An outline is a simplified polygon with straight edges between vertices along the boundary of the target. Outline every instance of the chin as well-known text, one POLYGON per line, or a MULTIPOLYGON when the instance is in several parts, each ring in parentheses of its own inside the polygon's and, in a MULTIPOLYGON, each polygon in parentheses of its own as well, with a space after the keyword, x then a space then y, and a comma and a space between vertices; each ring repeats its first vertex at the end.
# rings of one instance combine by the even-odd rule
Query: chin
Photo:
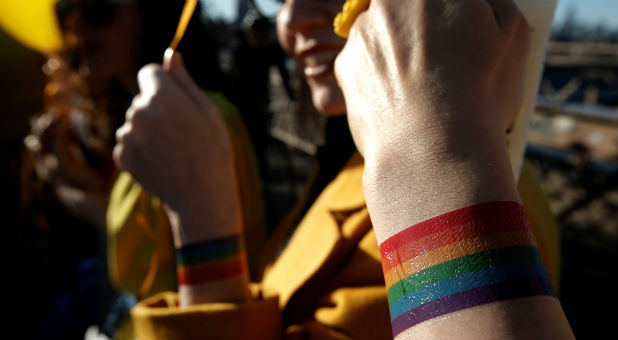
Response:
POLYGON ((326 85, 310 84, 312 95, 312 100, 315 107, 319 112, 327 116, 335 116, 344 115, 346 112, 345 100, 343 94, 337 85, 326 85))

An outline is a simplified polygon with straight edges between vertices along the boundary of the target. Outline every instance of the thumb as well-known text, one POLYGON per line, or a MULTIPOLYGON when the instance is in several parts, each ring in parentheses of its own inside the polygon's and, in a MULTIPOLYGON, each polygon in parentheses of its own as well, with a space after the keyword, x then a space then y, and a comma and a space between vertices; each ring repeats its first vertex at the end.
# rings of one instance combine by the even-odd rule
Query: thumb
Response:
POLYGON ((199 106, 206 108, 210 108, 214 106, 206 97, 203 91, 196 83, 188 72, 184 64, 183 58, 180 52, 175 51, 168 48, 165 53, 163 68, 186 94, 199 106))

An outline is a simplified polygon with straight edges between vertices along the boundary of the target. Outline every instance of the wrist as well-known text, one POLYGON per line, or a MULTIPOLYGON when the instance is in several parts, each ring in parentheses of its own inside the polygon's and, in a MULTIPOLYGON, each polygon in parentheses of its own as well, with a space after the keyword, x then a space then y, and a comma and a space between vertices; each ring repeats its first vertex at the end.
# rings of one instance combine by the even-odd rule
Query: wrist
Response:
POLYGON ((365 158, 365 166, 363 185, 366 200, 379 241, 383 240, 405 227, 448 211, 488 201, 519 200, 508 157, 504 133, 481 136, 461 133, 429 138, 419 135, 406 141, 407 145, 401 143, 382 152, 369 153, 365 158))
POLYGON ((553 288, 545 270, 541 256, 536 246, 524 208, 520 203, 501 201, 475 205, 452 211, 411 226, 381 243, 380 248, 394 335, 435 317, 450 314, 457 319, 458 313, 468 308, 524 297, 553 296, 553 288))
POLYGON ((232 207, 217 210, 213 207, 205 204, 202 209, 185 205, 179 208, 173 208, 166 205, 165 209, 169 219, 176 248, 180 248, 186 245, 240 235, 241 233, 241 223, 238 210, 232 207))
POLYGON ((238 234, 233 236, 221 238, 185 245, 176 249, 177 261, 177 273, 181 306, 215 302, 240 302, 248 300, 250 296, 248 289, 248 273, 247 262, 242 240, 238 234))

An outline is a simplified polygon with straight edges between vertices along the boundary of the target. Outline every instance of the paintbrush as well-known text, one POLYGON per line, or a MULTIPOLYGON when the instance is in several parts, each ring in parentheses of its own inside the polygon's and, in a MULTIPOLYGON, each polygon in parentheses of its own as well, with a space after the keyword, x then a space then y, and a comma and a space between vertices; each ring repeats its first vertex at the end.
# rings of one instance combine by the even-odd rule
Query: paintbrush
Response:
POLYGON ((189 22, 193 14, 197 4, 198 0, 186 0, 182 12, 174 37, 168 48, 166 50, 164 54, 163 63, 164 67, 169 66, 170 60, 173 55, 185 32, 189 22))

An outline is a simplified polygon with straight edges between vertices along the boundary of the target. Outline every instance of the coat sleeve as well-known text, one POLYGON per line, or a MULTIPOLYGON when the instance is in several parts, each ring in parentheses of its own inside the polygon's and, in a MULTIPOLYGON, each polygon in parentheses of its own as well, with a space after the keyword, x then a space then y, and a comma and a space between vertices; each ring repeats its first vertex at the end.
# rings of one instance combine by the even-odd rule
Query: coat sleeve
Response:
POLYGON ((264 296, 255 284, 252 289, 254 298, 251 302, 243 304, 225 303, 216 303, 195 305, 181 308, 178 304, 178 294, 171 292, 160 293, 142 301, 131 311, 135 331, 136 339, 276 339, 281 337, 282 327, 280 310, 277 296, 264 296))
POLYGON ((392 334, 388 301, 382 273, 379 251, 373 230, 371 230, 360 239, 345 263, 332 277, 327 287, 331 288, 321 295, 311 321, 303 323, 310 339, 331 338, 378 339, 390 339, 392 334))
POLYGON ((186 308, 178 308, 178 298, 176 293, 161 293, 139 303, 132 311, 132 316, 137 339, 206 339, 210 338, 229 339, 278 339, 384 339, 392 337, 387 300, 379 259, 379 251, 372 230, 355 243, 353 250, 346 258, 345 264, 329 275, 328 279, 317 287, 311 287, 302 294, 309 298, 294 299, 284 310, 276 296, 264 293, 258 285, 252 285, 253 301, 246 304, 217 303, 197 305, 186 308))
POLYGON ((303 323, 309 339, 331 338, 338 339, 386 339, 392 337, 388 308, 387 296, 384 285, 375 286, 341 287, 322 297, 319 305, 314 314, 314 319, 303 323))

